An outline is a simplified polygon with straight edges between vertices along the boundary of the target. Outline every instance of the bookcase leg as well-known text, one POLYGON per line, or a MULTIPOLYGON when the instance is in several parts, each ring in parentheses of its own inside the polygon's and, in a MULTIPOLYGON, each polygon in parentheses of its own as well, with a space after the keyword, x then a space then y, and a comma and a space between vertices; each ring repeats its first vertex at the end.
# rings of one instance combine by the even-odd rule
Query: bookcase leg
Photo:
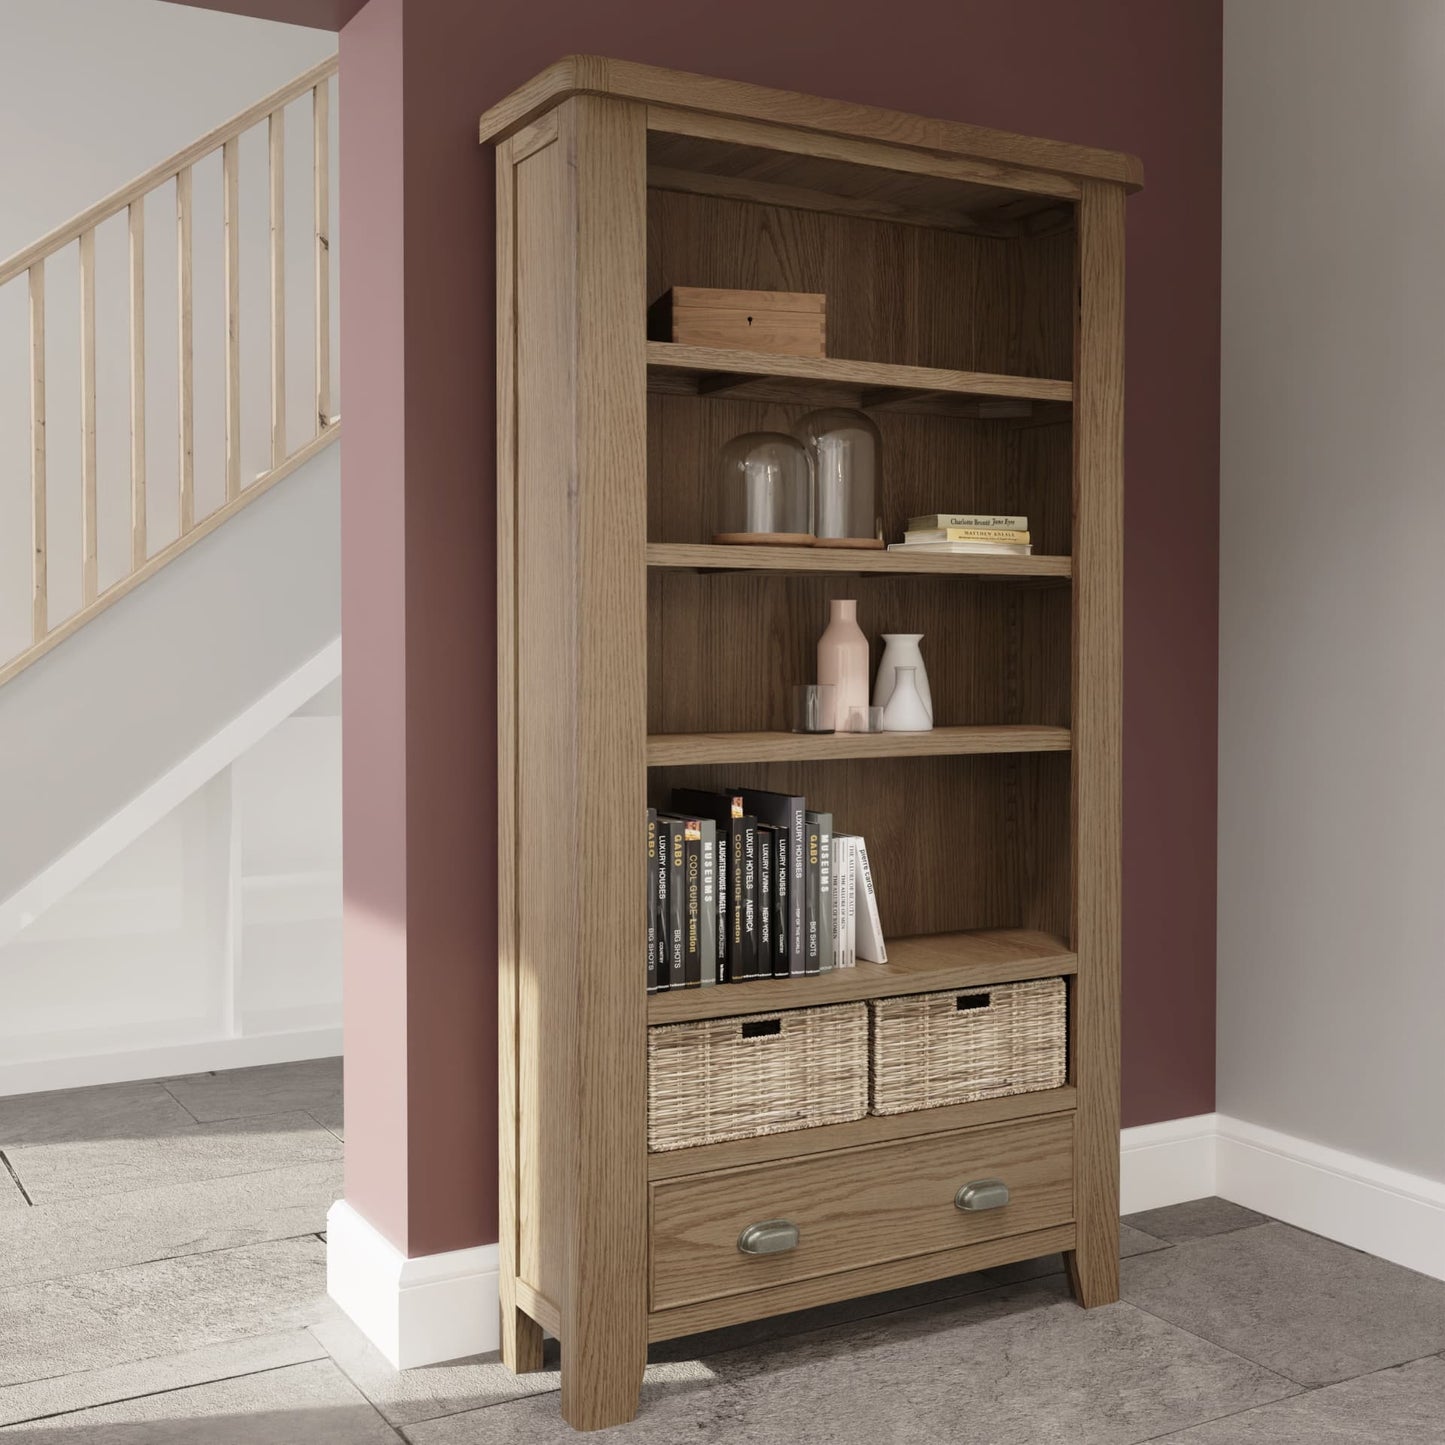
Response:
POLYGON ((514 1373, 519 1375, 541 1370, 543 1362, 543 1327, 515 1305, 503 1305, 501 1314, 500 1351, 503 1364, 514 1373))
POLYGON ((645 1331, 638 1339, 639 1348, 634 1352, 629 1341, 616 1335, 604 1340, 563 1345, 561 1411, 564 1420, 578 1431, 598 1430, 627 1423, 637 1415, 642 1378, 646 1363, 645 1331))
POLYGON ((1081 1307, 1089 1309, 1116 1302, 1119 1298, 1119 1262, 1117 1250, 1092 1250, 1084 1246, 1065 1252, 1064 1257, 1071 1290, 1076 1301, 1081 1307))

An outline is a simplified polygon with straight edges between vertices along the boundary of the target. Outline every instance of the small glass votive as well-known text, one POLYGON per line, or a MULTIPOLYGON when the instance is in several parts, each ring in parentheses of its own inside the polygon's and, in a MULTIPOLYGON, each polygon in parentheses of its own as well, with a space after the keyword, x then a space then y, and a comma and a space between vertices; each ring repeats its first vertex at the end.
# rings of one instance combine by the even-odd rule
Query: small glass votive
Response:
POLYGON ((850 707, 842 731, 854 733, 880 733, 883 729, 883 708, 875 706, 850 707))
POLYGON ((792 731, 800 733, 826 734, 835 732, 835 687, 831 684, 808 684, 793 686, 793 710, 792 731))

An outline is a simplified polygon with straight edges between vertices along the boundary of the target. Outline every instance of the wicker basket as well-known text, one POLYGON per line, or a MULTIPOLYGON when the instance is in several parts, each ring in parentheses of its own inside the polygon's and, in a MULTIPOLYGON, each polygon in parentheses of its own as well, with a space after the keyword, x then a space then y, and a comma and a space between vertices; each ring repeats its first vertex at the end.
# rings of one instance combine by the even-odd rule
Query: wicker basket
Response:
POLYGON ((1048 979, 960 991, 881 999, 870 1004, 871 1088, 870 1113, 885 1115, 1058 1087, 1065 1083, 1067 1044, 1065 980, 1048 979))
POLYGON ((648 1032, 648 1146, 653 1153, 863 1118, 867 1111, 867 1017, 864 1003, 847 1004, 651 1027, 648 1032))

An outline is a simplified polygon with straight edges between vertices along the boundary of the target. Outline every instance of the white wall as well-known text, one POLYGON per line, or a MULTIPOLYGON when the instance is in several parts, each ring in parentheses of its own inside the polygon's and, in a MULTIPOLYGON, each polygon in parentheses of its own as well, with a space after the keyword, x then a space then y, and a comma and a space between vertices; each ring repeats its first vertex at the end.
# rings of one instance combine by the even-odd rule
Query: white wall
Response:
POLYGON ((1221 1113, 1445 1182, 1445 565, 1445 259, 1445 7, 1435 0, 1225 0, 1224 111, 1218 1104, 1221 1113))
MULTIPOLYGON (((149 0, 0 0, 0 258, 9 256, 335 51, 335 35, 149 0)), ((71 613, 80 602, 78 249, 74 244, 46 267, 51 623, 71 613)), ((97 371, 100 585, 121 576, 128 562, 129 502, 128 286, 126 221, 122 215, 97 230, 97 371)), ((29 416, 27 287, 23 276, 0 289, 0 660, 29 641, 29 416)), ((152 552, 177 532, 176 252, 173 190, 169 186, 146 204, 148 506, 152 552)), ((223 294, 220 156, 195 167, 193 202, 197 516, 224 498, 223 294)), ((241 145, 242 476, 249 479, 266 467, 269 442, 269 276, 266 131, 263 125, 241 145)), ((314 434, 312 375, 311 111, 305 100, 286 111, 288 436, 296 446, 314 434)), ((339 410, 338 344, 339 228, 332 228, 333 407, 339 410)), ((335 148, 339 126, 332 120, 332 218, 337 216, 335 148)))
POLYGON ((0 1094, 339 1053, 341 1018, 341 797, 339 704, 334 686, 304 706, 156 823, 0 949, 0 1094))

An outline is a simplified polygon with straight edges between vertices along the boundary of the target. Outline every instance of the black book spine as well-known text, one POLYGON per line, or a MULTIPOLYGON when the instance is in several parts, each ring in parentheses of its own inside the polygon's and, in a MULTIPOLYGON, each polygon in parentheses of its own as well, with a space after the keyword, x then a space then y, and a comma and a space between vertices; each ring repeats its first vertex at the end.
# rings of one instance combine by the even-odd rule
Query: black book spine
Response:
POLYGON ((684 826, 681 822, 668 822, 669 978, 669 987, 682 988, 686 985, 685 968, 686 902, 685 875, 686 844, 684 826))
POLYGON ((701 983, 706 986, 718 983, 717 910, 717 825, 713 820, 705 818, 700 821, 701 839, 701 895, 699 929, 701 983))
POLYGON ((826 812, 808 813, 809 825, 818 829, 818 901, 817 905, 818 971, 830 971, 835 967, 834 944, 834 894, 832 849, 833 837, 833 814, 826 812))
POLYGON ((805 823, 806 857, 806 943, 803 972, 810 975, 820 973, 820 937, 819 916, 821 873, 820 834, 817 822, 809 821, 805 823))
POLYGON ((756 820, 751 817, 743 817, 744 874, 744 936, 743 940, 744 968, 743 977, 753 979, 759 976, 758 918, 757 899, 757 837, 756 820))
POLYGON ((683 822, 684 844, 684 882, 685 914, 684 949, 684 986, 689 987, 700 986, 702 977, 702 849, 700 824, 696 819, 683 822))
POLYGON ((746 970, 744 920, 746 852, 744 818, 734 816, 729 823, 730 911, 728 976, 730 982, 742 981, 750 976, 746 970))
POLYGON ((670 982, 670 902, 668 893, 670 840, 668 822, 657 819, 655 829, 655 855, 652 872, 652 903, 655 916, 655 927, 652 968, 656 976, 656 987, 659 991, 668 989, 670 982))
POLYGON ((807 943, 807 877, 806 805, 804 798, 794 798, 792 802, 792 820, 790 826, 790 842, 792 853, 792 865, 789 882, 790 894, 791 938, 789 953, 789 973, 795 976, 806 973, 807 943))
POLYGON ((775 976, 787 976, 790 971, 791 917, 788 880, 791 869, 791 830, 787 828, 775 828, 774 835, 776 853, 772 877, 773 885, 774 920, 773 937, 774 941, 773 972, 775 976))
POLYGON ((770 977, 774 970, 774 946, 773 867, 775 855, 775 829, 759 824, 757 828, 757 899, 758 949, 757 970, 760 977, 770 977))
POLYGON ((730 981, 729 961, 731 954, 730 942, 731 934, 729 855, 729 824, 720 821, 717 825, 716 910, 717 981, 722 984, 730 981))
POLYGON ((646 847, 645 892, 647 925, 646 954, 646 984, 648 992, 658 991, 658 947, 656 876, 658 822, 655 809, 649 807, 647 811, 646 830, 646 847))

